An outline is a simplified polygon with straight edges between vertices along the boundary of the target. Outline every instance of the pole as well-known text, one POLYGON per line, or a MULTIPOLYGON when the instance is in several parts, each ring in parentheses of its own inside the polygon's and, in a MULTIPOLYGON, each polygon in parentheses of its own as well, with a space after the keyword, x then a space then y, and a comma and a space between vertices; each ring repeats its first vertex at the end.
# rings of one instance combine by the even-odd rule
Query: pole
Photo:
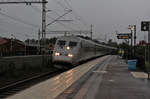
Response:
POLYGON ((150 42, 150 23, 149 21, 149 25, 148 36, 148 51, 147 49, 148 55, 147 53, 148 57, 148 63, 150 60, 150 54, 149 50, 150 42))
POLYGON ((134 56, 136 56, 136 25, 134 25, 134 56))
MULTIPOLYGON (((42 3, 42 44, 44 45, 45 44, 46 34, 46 3, 42 3)), ((43 0, 43 2, 46 2, 46 0, 43 0)))
POLYGON ((14 40, 16 40, 16 37, 12 34, 11 33, 12 38, 11 39, 11 47, 12 55, 15 54, 15 47, 14 48, 14 50, 13 49, 13 45, 16 46, 15 45, 15 43, 13 44, 13 40, 15 42, 14 40), (13 51, 14 51, 14 54, 13 52, 13 51), (14 39, 13 38, 14 36, 14 39))
POLYGON ((11 56, 13 55, 13 51, 12 53, 13 49, 13 38, 11 36, 11 56))
POLYGON ((133 45, 133 32, 131 28, 131 56, 130 56, 132 59, 133 51, 132 49, 133 45))
POLYGON ((150 44, 150 23, 149 21, 149 25, 148 36, 148 44, 150 44))
POLYGON ((148 54, 147 53, 148 57, 147 61, 150 62, 150 56, 149 47, 149 43, 147 47, 149 48, 147 48, 147 52, 148 54))
POLYGON ((136 44, 136 25, 134 25, 134 47, 136 44))
POLYGON ((49 2, 45 0, 31 1, 24 1, 26 0, 22 1, 7 1, 9 0, 5 1, 4 0, 1 2, 0 0, 0 4, 22 4, 31 5, 32 3, 36 4, 34 3, 38 4, 42 4, 42 39, 45 43, 46 33, 46 3, 47 3, 49 2))
POLYGON ((131 49, 133 45, 133 31, 131 29, 131 49))
POLYGON ((145 61, 147 61, 146 54, 147 53, 146 48, 147 45, 145 45, 145 61))
POLYGON ((91 38, 92 40, 93 29, 93 25, 91 23, 91 38))
POLYGON ((26 56, 26 43, 24 41, 25 47, 25 53, 24 53, 26 56))
POLYGON ((7 0, 7 1, 6 0, 5 1, 3 0, 2 2, 0 2, 0 4, 26 4, 26 5, 31 5, 33 3, 39 4, 39 3, 49 3, 46 1, 43 2, 43 1, 9 1, 7 0), (8 2, 7 1, 8 1, 8 2))
POLYGON ((40 54, 41 50, 41 45, 40 34, 41 32, 39 28, 38 37, 38 47, 39 45, 38 49, 39 53, 37 54, 40 54))
POLYGON ((129 37, 127 43, 128 41, 128 46, 129 44, 129 37))

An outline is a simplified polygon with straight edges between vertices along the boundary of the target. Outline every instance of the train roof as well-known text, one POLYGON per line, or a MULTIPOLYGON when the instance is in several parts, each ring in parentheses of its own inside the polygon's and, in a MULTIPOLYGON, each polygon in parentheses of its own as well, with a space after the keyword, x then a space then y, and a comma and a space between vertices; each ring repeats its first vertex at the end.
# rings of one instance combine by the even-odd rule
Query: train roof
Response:
POLYGON ((59 36, 61 37, 57 37, 57 39, 62 40, 70 40, 68 39, 74 40, 79 42, 84 41, 85 41, 94 45, 95 45, 108 48, 112 49, 116 49, 117 48, 113 47, 101 44, 95 42, 89 39, 85 39, 85 38, 77 36, 59 36))
POLYGON ((83 40, 75 36, 59 36, 61 37, 57 37, 57 39, 62 40, 71 40, 69 39, 79 41, 83 40))

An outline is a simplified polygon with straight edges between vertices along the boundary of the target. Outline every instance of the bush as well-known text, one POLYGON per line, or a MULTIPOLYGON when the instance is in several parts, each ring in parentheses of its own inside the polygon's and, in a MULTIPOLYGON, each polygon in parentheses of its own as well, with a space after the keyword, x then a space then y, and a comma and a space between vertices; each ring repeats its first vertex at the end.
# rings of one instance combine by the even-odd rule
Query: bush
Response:
POLYGON ((139 55, 134 58, 137 59, 137 67, 141 68, 141 69, 145 70, 145 58, 143 56, 139 55))
POLYGON ((150 72, 150 62, 145 62, 145 66, 146 72, 150 72))

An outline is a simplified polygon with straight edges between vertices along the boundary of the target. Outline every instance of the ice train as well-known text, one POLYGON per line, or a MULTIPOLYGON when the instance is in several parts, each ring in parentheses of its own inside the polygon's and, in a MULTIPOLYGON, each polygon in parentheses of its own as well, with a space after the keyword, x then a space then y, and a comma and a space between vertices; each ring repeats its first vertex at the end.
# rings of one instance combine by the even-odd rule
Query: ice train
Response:
POLYGON ((94 41, 85 39, 80 37, 74 36, 60 36, 62 37, 58 37, 54 47, 54 49, 52 57, 52 62, 56 65, 61 65, 61 67, 64 63, 65 65, 64 66, 74 66, 83 61, 96 57, 110 53, 114 50, 116 49, 113 47, 108 46, 96 43, 94 41), (65 64, 69 64, 70 65, 67 65, 65 64))

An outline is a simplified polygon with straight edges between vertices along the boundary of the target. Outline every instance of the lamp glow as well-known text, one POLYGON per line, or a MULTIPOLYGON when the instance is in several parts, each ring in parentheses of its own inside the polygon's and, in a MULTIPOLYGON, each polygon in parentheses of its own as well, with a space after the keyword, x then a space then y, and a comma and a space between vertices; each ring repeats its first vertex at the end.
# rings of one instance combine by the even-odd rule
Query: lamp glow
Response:
POLYGON ((56 52, 55 55, 56 56, 60 56, 60 53, 56 52))
POLYGON ((73 54, 68 54, 68 57, 72 58, 73 56, 73 54))
POLYGON ((71 47, 67 46, 67 50, 70 50, 70 48, 71 47))

